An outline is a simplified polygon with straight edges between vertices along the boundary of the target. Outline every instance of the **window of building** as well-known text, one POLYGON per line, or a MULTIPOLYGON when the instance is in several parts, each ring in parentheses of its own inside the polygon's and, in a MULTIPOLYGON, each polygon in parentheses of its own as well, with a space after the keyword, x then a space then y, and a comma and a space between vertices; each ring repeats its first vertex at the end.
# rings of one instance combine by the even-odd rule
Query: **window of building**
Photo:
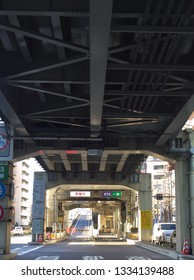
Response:
POLYGON ((155 170, 160 170, 164 169, 164 165, 154 165, 153 168, 155 170))
POLYGON ((158 174, 159 175, 154 175, 154 179, 156 180, 159 179, 163 179, 164 177, 164 175, 158 174))
POLYGON ((28 168, 29 168, 29 166, 26 162, 22 162, 22 166, 24 166, 28 168))
POLYGON ((155 188, 156 191, 160 193, 164 191, 164 186, 162 185, 156 185, 155 188))
POLYGON ((23 175, 29 176, 29 174, 25 171, 23 169, 22 174, 23 175))

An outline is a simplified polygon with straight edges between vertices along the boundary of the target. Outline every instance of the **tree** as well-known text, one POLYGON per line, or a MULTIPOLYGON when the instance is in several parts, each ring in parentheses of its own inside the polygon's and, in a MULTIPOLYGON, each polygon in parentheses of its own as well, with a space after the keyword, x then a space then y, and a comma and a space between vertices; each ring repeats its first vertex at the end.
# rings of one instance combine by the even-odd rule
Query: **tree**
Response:
POLYGON ((163 187, 163 200, 161 204, 161 221, 166 222, 173 222, 173 216, 175 212, 175 179, 174 170, 169 164, 164 167, 163 187))

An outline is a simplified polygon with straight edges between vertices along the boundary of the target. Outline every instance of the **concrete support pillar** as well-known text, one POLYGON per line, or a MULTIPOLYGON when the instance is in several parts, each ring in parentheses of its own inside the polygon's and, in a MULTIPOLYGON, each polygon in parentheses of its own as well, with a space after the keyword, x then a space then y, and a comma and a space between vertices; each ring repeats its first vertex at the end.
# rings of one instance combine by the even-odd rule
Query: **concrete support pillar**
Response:
POLYGON ((190 200, 190 224, 189 224, 191 232, 190 233, 190 245, 192 250, 192 254, 194 254, 194 155, 192 155, 190 159, 190 165, 189 178, 189 182, 190 200))
POLYGON ((55 190, 51 189, 50 189, 46 191, 46 213, 47 211, 46 216, 46 226, 49 227, 53 227, 53 223, 55 222, 55 197, 54 193, 55 195, 55 190))
POLYGON ((176 198, 176 249, 179 253, 182 251, 183 247, 184 238, 187 238, 189 243, 190 243, 190 237, 189 228, 190 220, 189 215, 190 217, 189 210, 189 190, 188 169, 188 158, 184 157, 183 158, 179 158, 176 160, 175 167, 175 176, 176 198))
POLYGON ((1 188, 1 194, 4 187, 5 189, 4 197, 1 196, 0 203, 1 207, 0 212, 1 212, 0 217, 1 215, 0 226, 0 259, 9 259, 13 258, 16 254, 12 254, 10 250, 11 232, 12 211, 12 201, 14 193, 13 176, 13 164, 9 161, 8 168, 8 178, 5 180, 1 180, 2 187, 1 188))
POLYGON ((190 231, 190 244, 192 252, 193 255, 194 253, 194 131, 191 131, 189 134, 190 145, 190 149, 189 166, 189 199, 190 205, 189 209, 190 219, 189 223, 190 231))
POLYGON ((139 238, 140 241, 150 241, 150 239, 152 232, 152 197, 151 178, 151 174, 140 174, 140 181, 139 200, 139 222, 138 226, 139 238))
POLYGON ((46 198, 45 187, 47 178, 47 174, 44 172, 35 172, 34 175, 33 195, 32 216, 32 242, 43 242, 46 236, 46 225, 45 221, 46 217, 45 196, 46 198))

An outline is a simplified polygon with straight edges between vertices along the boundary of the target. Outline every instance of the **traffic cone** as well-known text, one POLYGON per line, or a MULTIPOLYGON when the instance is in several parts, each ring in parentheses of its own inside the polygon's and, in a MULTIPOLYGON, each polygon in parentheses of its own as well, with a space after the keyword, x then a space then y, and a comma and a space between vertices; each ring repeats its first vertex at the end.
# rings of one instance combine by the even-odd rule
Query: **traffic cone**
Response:
POLYGON ((75 227, 72 229, 72 233, 75 233, 76 232, 76 228, 75 227))
POLYGON ((190 253, 190 251, 188 241, 186 238, 184 239, 183 250, 181 252, 182 254, 189 255, 190 253))
POLYGON ((42 234, 39 234, 38 237, 38 242, 42 242, 43 241, 42 236, 42 234))

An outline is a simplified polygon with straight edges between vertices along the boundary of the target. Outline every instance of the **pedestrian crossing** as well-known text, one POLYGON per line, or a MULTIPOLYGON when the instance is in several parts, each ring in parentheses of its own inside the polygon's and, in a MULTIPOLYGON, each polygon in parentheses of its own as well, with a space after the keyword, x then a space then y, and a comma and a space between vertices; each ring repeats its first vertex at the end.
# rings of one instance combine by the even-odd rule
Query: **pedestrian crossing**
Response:
POLYGON ((35 246, 29 245, 31 246, 27 245, 26 246, 18 247, 11 250, 11 253, 15 253, 19 256, 26 254, 41 248, 42 246, 43 248, 43 245, 35 246))
POLYGON ((40 256, 35 259, 36 260, 57 260, 61 257, 59 256, 40 256))
POLYGON ((129 260, 150 260, 152 259, 141 256, 131 256, 126 258, 129 260))
MULTIPOLYGON (((35 246, 29 245, 31 246, 27 245, 26 246, 18 247, 12 250, 11 252, 17 254, 17 256, 21 256, 32 252, 43 247, 43 245, 35 246)), ((79 257, 81 258, 79 259, 86 260, 104 260, 107 258, 101 255, 84 255, 79 257)), ((36 257, 35 260, 56 260, 60 259, 60 255, 43 255, 36 257)), ((129 260, 150 260, 152 259, 142 256, 124 256, 124 258, 122 259, 129 260)))

